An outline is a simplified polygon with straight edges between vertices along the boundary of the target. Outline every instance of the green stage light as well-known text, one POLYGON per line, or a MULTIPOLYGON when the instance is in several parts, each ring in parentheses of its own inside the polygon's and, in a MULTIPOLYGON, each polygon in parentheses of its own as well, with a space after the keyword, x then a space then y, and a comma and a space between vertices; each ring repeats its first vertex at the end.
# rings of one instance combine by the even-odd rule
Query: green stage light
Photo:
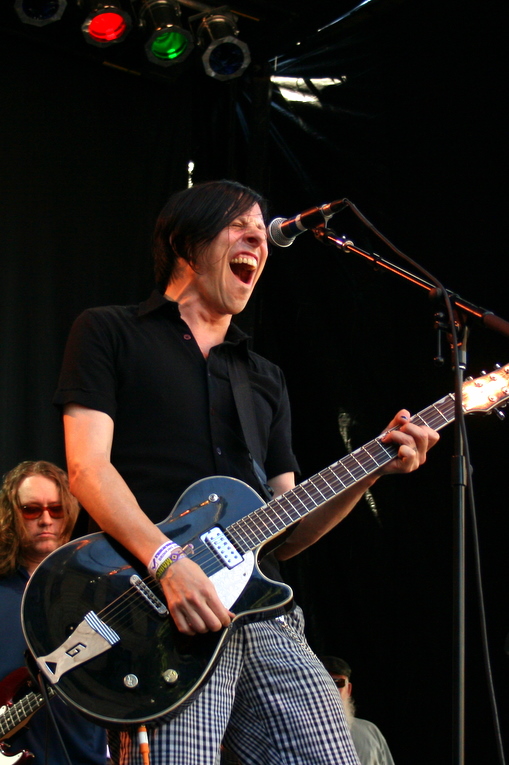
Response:
POLYGON ((60 20, 67 4, 66 0, 16 0, 14 7, 21 21, 24 23, 41 26, 60 20))
POLYGON ((179 4, 171 0, 141 0, 139 16, 140 24, 146 29, 148 36, 145 46, 145 50, 148 60, 159 66, 167 67, 184 61, 191 52, 194 46, 191 33, 187 30, 180 26, 181 13, 179 4))

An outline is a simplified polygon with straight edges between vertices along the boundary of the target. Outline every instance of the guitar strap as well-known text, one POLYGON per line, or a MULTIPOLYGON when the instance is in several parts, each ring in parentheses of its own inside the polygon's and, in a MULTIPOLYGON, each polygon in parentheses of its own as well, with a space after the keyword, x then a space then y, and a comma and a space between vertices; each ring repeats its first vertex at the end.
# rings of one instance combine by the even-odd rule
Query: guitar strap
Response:
POLYGON ((265 500, 271 500, 273 492, 268 484, 265 472, 261 465, 261 453, 259 437, 256 422, 252 392, 247 370, 247 364, 234 351, 227 354, 228 371, 237 410, 244 438, 248 450, 252 470, 259 484, 261 496, 265 500))

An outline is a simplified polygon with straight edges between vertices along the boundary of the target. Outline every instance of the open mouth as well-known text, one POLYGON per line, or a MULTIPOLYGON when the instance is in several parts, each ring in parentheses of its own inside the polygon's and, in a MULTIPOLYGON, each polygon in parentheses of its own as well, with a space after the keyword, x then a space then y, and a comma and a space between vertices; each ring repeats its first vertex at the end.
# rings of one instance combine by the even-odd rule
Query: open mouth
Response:
POLYGON ((230 263, 230 267, 235 276, 245 284, 249 284, 255 271, 258 263, 254 257, 245 255, 241 255, 232 259, 230 263))

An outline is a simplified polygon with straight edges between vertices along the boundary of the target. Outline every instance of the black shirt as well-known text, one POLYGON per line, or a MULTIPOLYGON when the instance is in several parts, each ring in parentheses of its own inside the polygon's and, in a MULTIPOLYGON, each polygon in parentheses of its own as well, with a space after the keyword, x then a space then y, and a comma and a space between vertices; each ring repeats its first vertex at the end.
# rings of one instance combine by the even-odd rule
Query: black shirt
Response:
POLYGON ((74 323, 68 342, 55 403, 61 406, 72 402, 107 413, 115 422, 111 460, 135 495, 141 507, 155 523, 164 520, 183 491, 196 480, 211 475, 226 475, 241 479, 259 491, 249 460, 228 376, 227 353, 237 353, 247 361, 264 467, 268 478, 299 469, 291 447, 290 407, 282 372, 275 365, 248 349, 246 336, 234 325, 230 326, 224 343, 212 348, 208 358, 204 358, 186 323, 181 319, 177 303, 166 300, 159 292, 153 292, 149 300, 137 306, 111 306, 86 310, 74 323))

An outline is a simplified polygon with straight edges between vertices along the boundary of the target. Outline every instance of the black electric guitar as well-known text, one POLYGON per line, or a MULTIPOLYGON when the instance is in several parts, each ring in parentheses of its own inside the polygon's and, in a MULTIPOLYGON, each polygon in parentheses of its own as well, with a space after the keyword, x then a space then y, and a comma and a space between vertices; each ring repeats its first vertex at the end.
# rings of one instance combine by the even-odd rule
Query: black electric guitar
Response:
MULTIPOLYGON (((22 667, 13 671, 0 682, 0 765, 14 765, 18 763, 28 763, 33 761, 33 755, 27 751, 22 751, 15 754, 7 750, 8 744, 1 743, 15 733, 28 722, 31 716, 45 704, 45 697, 33 688, 33 684, 29 672, 26 668, 22 667)), ((54 693, 50 687, 49 696, 54 693)))
MULTIPOLYGON (((313 510, 390 461, 397 453, 397 448, 376 438, 291 490, 264 504, 256 492, 239 480, 216 476, 198 481, 185 491, 167 520, 160 524, 161 531, 182 546, 193 545, 192 557, 212 580, 224 605, 237 615, 230 626, 219 632, 187 637, 177 631, 166 607, 161 588, 146 572, 142 564, 111 538, 100 532, 72 541, 52 553, 37 568, 26 588, 22 606, 22 618, 26 641, 43 673, 63 700, 94 721, 107 727, 122 727, 176 716, 192 699, 207 680, 232 631, 245 622, 280 615, 293 596, 289 586, 265 578, 257 566, 258 548, 313 510)), ((488 411, 509 399, 509 365, 463 385, 462 404, 464 412, 488 411)), ((438 430, 454 420, 454 396, 450 394, 413 417, 411 422, 438 430)))

